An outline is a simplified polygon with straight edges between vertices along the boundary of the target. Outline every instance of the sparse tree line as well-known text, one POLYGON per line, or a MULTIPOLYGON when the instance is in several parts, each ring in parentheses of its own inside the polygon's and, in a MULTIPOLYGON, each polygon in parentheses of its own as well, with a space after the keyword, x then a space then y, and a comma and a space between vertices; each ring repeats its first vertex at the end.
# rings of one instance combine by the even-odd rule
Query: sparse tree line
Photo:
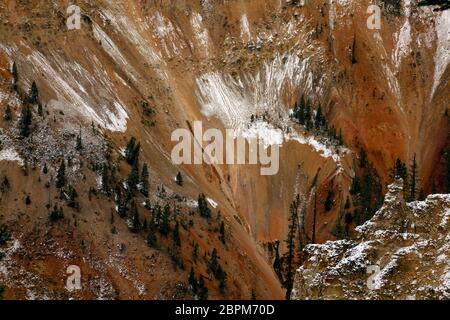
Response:
MULTIPOLYGON (((5 245, 6 245, 7 242, 11 240, 11 234, 6 225, 1 223, 0 224, 0 248, 5 245)), ((5 289, 5 288, 1 283, 0 285, 0 300, 2 300, 5 289)), ((1 252, 0 253, 0 264, 5 255, 5 254, 1 252)))
POLYGON ((285 241, 286 245, 286 251, 284 255, 280 255, 280 241, 275 241, 271 248, 275 252, 274 256, 273 267, 282 285, 286 290, 286 299, 289 301, 293 287, 296 267, 299 263, 299 254, 301 251, 299 237, 299 231, 298 222, 300 206, 300 197, 298 194, 294 200, 290 205, 288 230, 287 237, 285 241))
POLYGON ((347 217, 347 221, 352 220, 358 225, 363 223, 371 218, 376 211, 380 208, 383 202, 384 198, 381 182, 380 178, 374 166, 369 162, 365 148, 360 148, 359 157, 355 175, 354 176, 351 183, 350 192, 354 209, 352 218, 347 217))
POLYGON ((329 138, 335 146, 342 146, 344 143, 341 129, 338 133, 334 127, 330 126, 323 112, 320 104, 315 108, 313 108, 309 99, 306 101, 304 95, 302 95, 298 104, 296 101, 291 117, 294 121, 303 126, 306 131, 318 136, 325 136, 329 138))
MULTIPOLYGON (((189 228, 193 227, 193 220, 185 221, 178 206, 172 206, 167 202, 162 205, 158 203, 151 203, 149 199, 149 172, 147 164, 139 165, 140 143, 132 136, 126 146, 123 153, 124 160, 130 167, 129 174, 124 182, 112 176, 110 166, 106 164, 101 166, 101 191, 106 194, 112 194, 115 200, 117 213, 121 218, 125 219, 130 232, 143 235, 149 247, 165 251, 170 255, 175 269, 185 270, 185 262, 181 254, 183 242, 182 229, 189 233, 189 228), (144 206, 146 213, 140 213, 138 195, 145 197, 144 206)), ((207 271, 210 276, 217 280, 220 292, 226 292, 226 274, 218 262, 219 257, 216 249, 213 249, 210 259, 207 263, 207 271)), ((199 299, 207 299, 208 293, 203 275, 195 276, 195 266, 192 265, 189 280, 189 285, 192 295, 199 299)), ((205 195, 201 193, 198 197, 198 215, 203 218, 209 225, 211 222, 212 212, 205 195)), ((219 239, 225 246, 226 233, 225 224, 218 213, 216 231, 219 239)), ((185 242, 192 247, 192 259, 195 264, 200 255, 198 243, 185 242)), ((167 196, 164 186, 158 186, 156 194, 163 201, 167 196)), ((183 178, 181 172, 178 172, 175 178, 175 182, 179 187, 183 186, 183 178)), ((210 254, 205 253, 204 259, 210 254)))
MULTIPOLYGON (((128 175, 124 181, 117 177, 117 166, 113 165, 108 161, 101 164, 91 163, 91 167, 99 176, 99 189, 91 187, 89 191, 89 198, 103 194, 114 199, 119 217, 123 218, 130 232, 138 234, 142 234, 149 246, 161 250, 167 250, 176 268, 184 269, 185 262, 181 255, 181 247, 183 243, 182 229, 187 230, 193 226, 193 219, 187 223, 180 218, 180 209, 167 203, 162 206, 158 204, 151 205, 149 199, 149 172, 147 163, 141 165, 139 161, 140 149, 140 144, 133 136, 128 142, 124 151, 123 158, 129 166, 128 175), (145 208, 148 212, 144 220, 140 207, 139 195, 145 198, 145 208), (169 242, 166 249, 163 244, 169 242)), ((43 117, 43 109, 39 99, 39 90, 34 80, 26 96, 21 93, 18 86, 19 74, 15 62, 12 69, 13 80, 11 88, 20 98, 23 104, 17 123, 17 128, 20 136, 25 139, 32 134, 33 108, 37 106, 37 114, 43 117)), ((71 167, 71 158, 62 158, 56 170, 53 183, 59 193, 59 198, 68 207, 80 211, 79 194, 67 176, 67 167, 71 167)), ((225 293, 227 275, 220 264, 217 249, 213 248, 212 253, 205 253, 204 259, 210 255, 210 259, 206 263, 205 270, 212 279, 216 279, 219 291, 225 293)), ((49 222, 56 223, 64 219, 64 209, 62 204, 47 204, 49 222)), ((198 214, 210 225, 212 213, 204 194, 200 194, 198 198, 198 214)), ((208 295, 208 290, 205 285, 203 276, 199 276, 195 286, 192 286, 192 293, 200 299, 206 299, 208 295)), ((215 229, 218 239, 224 246, 226 242, 226 230, 224 220, 219 220, 215 229)), ((84 148, 81 131, 74 140, 74 148, 81 154, 84 148)), ((3 119, 8 122, 12 121, 14 117, 10 106, 6 107, 3 119)), ((179 188, 184 185, 183 175, 179 171, 174 179, 179 188)), ((154 112, 145 102, 142 106, 144 116, 151 116, 154 112)), ((165 200, 166 192, 164 186, 157 188, 157 197, 165 200)), ((1 190, 6 192, 10 188, 9 181, 5 178, 1 185, 1 190)), ((48 174, 49 170, 47 163, 43 163, 42 174, 48 174)), ((200 255, 198 244, 193 245, 193 251, 200 255)), ((27 195, 25 201, 27 205, 31 203, 31 196, 27 195)), ((6 238, 6 229, 2 229, 0 236, 6 238)), ((97 132, 96 127, 92 125, 93 133, 97 132)), ((118 232, 113 225, 111 232, 118 232)), ((50 188, 50 183, 46 183, 46 187, 50 188)), ((114 215, 110 218, 113 224, 114 215)))
MULTIPOLYGON (((126 146, 123 158, 129 166, 129 175, 124 179, 117 178, 117 169, 109 163, 96 164, 92 163, 92 170, 100 175, 100 184, 97 188, 89 188, 89 199, 100 193, 115 200, 117 215, 124 220, 130 233, 141 234, 150 247, 167 252, 170 256, 175 268, 185 269, 185 262, 181 254, 181 249, 183 242, 182 229, 189 233, 189 228, 193 226, 193 220, 187 222, 180 216, 181 212, 179 206, 171 206, 168 202, 163 205, 157 203, 151 204, 149 198, 149 172, 147 164, 139 165, 140 144, 132 137, 126 146), (140 197, 144 197, 144 208, 147 213, 140 212, 140 197)), ((60 195, 60 200, 64 200, 67 206, 79 210, 80 206, 77 200, 78 194, 74 187, 70 184, 67 175, 67 166, 70 160, 62 159, 55 175, 54 184, 60 195)), ((212 253, 205 252, 205 269, 211 281, 216 280, 219 291, 224 293, 227 286, 227 275, 219 262, 218 251, 214 248, 212 253)), ((201 193, 198 197, 198 216, 203 218, 209 224, 216 223, 214 230, 217 234, 217 238, 224 246, 226 243, 226 230, 224 222, 219 212, 216 220, 212 220, 213 213, 205 195, 201 193)), ((209 294, 204 282, 204 276, 200 275, 196 285, 192 287, 191 291, 194 296, 200 299, 206 299, 209 294)), ((64 209, 62 205, 56 204, 52 206, 48 204, 50 222, 55 223, 64 219, 64 209)), ((192 245, 192 258, 195 262, 200 256, 198 244, 187 242, 187 245, 192 245)), ((157 194, 162 200, 166 199, 166 192, 163 185, 157 189, 157 194)), ((6 175, 1 185, 2 189, 6 191, 11 187, 6 175)), ((178 186, 183 186, 182 174, 178 172, 176 182, 178 186)), ((45 175, 49 172, 45 162, 42 171, 45 175)), ((110 229, 113 233, 118 232, 114 226, 110 229)), ((6 239, 6 232, 2 228, 1 233, 6 239)), ((112 215, 110 224, 114 224, 114 213, 112 215)), ((81 146, 81 141, 76 144, 81 146)))
POLYGON ((425 194, 423 189, 419 187, 419 182, 418 165, 415 153, 408 170, 407 165, 399 159, 397 158, 392 169, 390 175, 392 179, 399 178, 403 178, 403 187, 404 197, 406 201, 410 202, 418 200, 425 200, 425 194))
POLYGON ((6 244, 11 238, 11 235, 6 225, 4 224, 0 224, 0 246, 2 246, 6 244))
MULTIPOLYGON (((16 93, 22 102, 22 107, 19 118, 17 122, 17 127, 19 134, 22 138, 26 138, 30 136, 31 132, 33 116, 32 112, 32 108, 37 105, 37 112, 39 116, 43 117, 43 109, 42 105, 39 100, 39 91, 37 85, 34 80, 29 90, 26 94, 22 94, 19 90, 18 84, 19 80, 19 74, 17 66, 14 61, 11 71, 12 79, 11 90, 16 93)), ((3 119, 8 122, 13 121, 13 116, 11 108, 8 104, 3 115, 3 119)))

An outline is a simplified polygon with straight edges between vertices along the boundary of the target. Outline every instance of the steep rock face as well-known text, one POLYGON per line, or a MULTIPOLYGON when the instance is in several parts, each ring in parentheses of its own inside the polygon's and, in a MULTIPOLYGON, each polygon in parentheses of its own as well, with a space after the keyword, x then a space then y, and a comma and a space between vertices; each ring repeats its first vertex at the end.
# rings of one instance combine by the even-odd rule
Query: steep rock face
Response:
MULTIPOLYGON (((417 1, 403 1, 401 14, 383 13, 381 30, 368 30, 366 24, 368 1, 306 1, 306 6, 296 7, 285 1, 244 0, 238 1, 105 1, 79 1, 83 16, 81 30, 66 30, 66 5, 61 2, 11 1, 0 4, 0 70, 2 79, 0 97, 2 111, 10 104, 16 122, 21 105, 20 97, 10 91, 12 61, 16 61, 19 71, 19 91, 25 94, 34 79, 38 85, 40 99, 48 115, 35 129, 39 134, 24 142, 18 138, 14 125, 1 124, 3 149, 0 164, 4 175, 14 165, 24 163, 38 168, 47 162, 53 175, 63 155, 77 155, 70 139, 81 133, 91 144, 109 146, 114 159, 119 158, 127 139, 133 135, 142 143, 141 162, 149 162, 153 193, 163 184, 171 195, 179 193, 194 203, 200 191, 206 193, 226 220, 234 250, 219 250, 220 255, 237 263, 227 271, 237 275, 227 283, 235 284, 228 297, 250 297, 254 287, 259 297, 282 297, 282 292, 269 260, 260 243, 285 239, 290 202, 300 193, 305 214, 307 237, 311 237, 312 213, 311 199, 314 193, 324 194, 331 184, 336 194, 331 212, 325 212, 319 202, 316 241, 322 242, 333 237, 331 232, 345 202, 354 168, 356 145, 364 147, 383 180, 387 181, 395 157, 408 162, 416 152, 420 167, 421 180, 425 189, 430 189, 431 168, 436 163, 447 140, 448 128, 444 114, 448 104, 448 12, 438 13, 416 8, 417 1), (269 144, 280 144, 280 172, 276 176, 262 177, 257 166, 223 165, 175 166, 170 162, 171 132, 177 128, 189 128, 193 120, 202 120, 206 128, 232 128, 244 135, 263 134, 269 144), (329 121, 343 133, 346 147, 336 147, 325 137, 315 137, 290 121, 290 110, 302 93, 316 104, 321 103, 329 121), (173 178, 180 170, 187 181, 182 188, 175 185, 173 178), (357 64, 351 62, 351 48, 355 37, 357 64), (150 106, 154 112, 150 117, 145 114, 144 105, 150 106), (252 114, 259 116, 259 120, 249 125, 252 114), (92 138, 91 127, 100 134, 92 138)), ((206 227, 202 232, 193 231, 204 250, 210 252, 218 242, 206 227)), ((17 221, 16 210, 24 210, 22 205, 2 207, 7 223, 13 226, 17 221)), ((79 186, 84 189, 97 184, 97 176, 78 169, 71 182, 76 183, 78 176, 86 176, 86 183, 79 186)), ((98 202, 99 220, 107 221, 113 205, 98 202)), ((94 157, 105 150, 102 146, 79 160, 102 162, 105 157, 94 157)), ((14 192, 34 194, 40 188, 29 179, 26 191, 14 185, 14 192)), ((138 294, 139 290, 113 279, 125 295, 138 294)), ((44 218, 46 201, 42 201, 29 215, 44 218)), ((80 199, 83 213, 92 215, 86 192, 80 199)), ((148 297, 157 296, 156 285, 147 291, 148 297)), ((89 239, 96 229, 81 232, 89 239)), ((134 238, 129 245, 139 247, 140 240, 134 238)), ((42 198, 51 199, 56 191, 52 190, 42 198)), ((29 221, 27 232, 32 233, 33 221, 29 221)), ((108 232, 109 226, 105 222, 100 229, 108 232)), ((125 175, 129 167, 119 166, 125 175)), ((164 261, 168 266, 171 260, 166 256, 164 261)), ((36 174, 33 179, 44 178, 36 174)))
POLYGON ((389 186, 389 191, 382 207, 373 218, 357 228, 359 234, 355 240, 343 240, 317 245, 308 245, 305 249, 306 254, 305 263, 297 270, 293 299, 448 299, 450 295, 450 271, 449 258, 450 252, 449 241, 450 197, 446 195, 431 195, 424 201, 405 203, 402 190, 403 181, 401 179, 389 186))
MULTIPOLYGON (((155 141, 168 141, 172 130, 188 121, 209 118, 212 126, 245 130, 251 116, 269 112, 268 124, 277 128, 287 128, 289 110, 300 93, 325 106, 327 117, 341 131, 348 146, 360 145, 366 149, 384 181, 388 180, 388 172, 397 156, 408 163, 416 152, 424 188, 430 189, 431 164, 438 162, 447 139, 448 128, 444 114, 447 107, 448 77, 448 12, 434 13, 428 8, 416 8, 416 1, 404 1, 399 13, 383 12, 381 30, 369 30, 366 24, 369 1, 329 1, 319 5, 309 2, 303 7, 290 6, 288 2, 236 1, 223 4, 206 1, 199 4, 186 1, 151 3, 110 3, 106 1, 94 4, 82 3, 83 25, 81 29, 69 32, 64 29, 64 8, 55 4, 4 4, 2 10, 6 23, 2 47, 9 60, 17 61, 21 71, 20 86, 27 89, 34 78, 40 87, 43 101, 52 109, 64 109, 65 115, 80 118, 82 122, 95 122, 109 130, 135 135, 161 147, 159 152, 170 153, 169 142, 163 146, 155 141), (137 107, 142 100, 148 100, 158 111, 155 120, 159 125, 150 132, 135 125, 140 111, 137 107), (350 57, 354 38, 357 64, 352 64, 350 57)), ((254 212, 260 223, 246 221, 259 239, 282 238, 285 227, 268 230, 270 212, 283 216, 295 192, 289 191, 283 194, 281 203, 269 195, 285 187, 274 179, 255 178, 256 185, 269 186, 263 198, 270 198, 267 204, 258 206, 254 191, 248 190, 248 184, 215 184, 220 196, 229 198, 232 206, 242 212, 254 212), (241 202, 241 194, 251 201, 241 202)), ((322 184, 328 181, 339 167, 344 167, 341 185, 353 174, 351 167, 325 156, 318 163, 310 153, 331 154, 316 142, 302 138, 288 148, 300 153, 295 162, 305 164, 308 168, 302 170, 311 180, 320 166, 323 170, 317 183, 322 184), (318 164, 311 169, 309 163, 318 164)), ((254 176, 252 170, 228 167, 215 168, 226 178, 230 169, 232 181, 246 181, 254 176)), ((282 165, 281 175, 296 177, 297 165, 282 165)), ((325 228, 322 238, 326 238, 331 228, 325 228)), ((202 183, 204 172, 194 179, 202 183)), ((292 181, 285 184, 289 190, 293 190, 292 181)))

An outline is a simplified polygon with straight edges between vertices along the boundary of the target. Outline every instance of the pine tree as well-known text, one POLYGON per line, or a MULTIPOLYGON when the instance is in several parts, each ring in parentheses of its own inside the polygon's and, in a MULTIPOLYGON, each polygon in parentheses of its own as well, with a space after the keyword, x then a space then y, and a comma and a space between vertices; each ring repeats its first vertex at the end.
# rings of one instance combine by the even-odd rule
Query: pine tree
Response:
POLYGON ((372 208, 373 186, 373 177, 372 172, 373 171, 368 168, 364 173, 362 181, 361 192, 361 204, 363 209, 364 215, 363 219, 365 221, 369 219, 372 212, 372 208))
POLYGON ((176 221, 175 227, 173 231, 173 240, 175 245, 179 247, 180 245, 181 247, 181 243, 179 231, 179 223, 180 222, 176 221))
POLYGON ((327 192, 327 196, 324 203, 325 210, 328 212, 332 209, 334 201, 334 194, 333 187, 332 183, 329 187, 329 189, 327 192))
POLYGON ((57 172, 56 179, 56 186, 57 188, 61 188, 64 187, 66 181, 65 180, 65 163, 64 159, 63 159, 57 172))
POLYGON ((356 38, 355 36, 353 40, 352 51, 351 62, 352 64, 356 64, 357 63, 356 54, 356 38))
POLYGON ((426 198, 425 193, 423 189, 420 189, 419 195, 418 196, 418 200, 420 201, 424 201, 426 198))
POLYGON ((223 270, 218 261, 217 249, 216 251, 215 247, 212 252, 210 260, 208 264, 208 268, 207 269, 209 274, 212 274, 219 282, 219 289, 221 293, 224 293, 226 286, 226 280, 227 276, 225 272, 223 270))
POLYGON ((135 162, 132 167, 127 180, 127 186, 129 191, 134 192, 136 189, 136 185, 138 184, 139 180, 139 175, 138 166, 137 162, 135 162))
POLYGON ((339 218, 335 226, 332 231, 332 234, 339 240, 345 239, 347 236, 345 229, 345 228, 342 224, 341 218, 339 218))
POLYGON ((208 205, 205 195, 203 193, 199 195, 198 200, 198 209, 201 217, 208 218, 211 216, 211 211, 208 205))
POLYGON ((219 275, 217 277, 219 281, 219 291, 223 294, 224 294, 226 289, 227 283, 227 275, 220 267, 219 275))
POLYGON ((199 247, 197 243, 194 243, 192 249, 192 258, 194 261, 195 263, 198 257, 198 249, 199 247))
POLYGON ((302 95, 300 100, 300 104, 298 105, 296 104, 294 108, 293 117, 297 120, 299 124, 304 125, 305 125, 305 107, 306 105, 304 95, 302 95))
POLYGON ((281 258, 279 252, 279 244, 280 244, 279 240, 276 240, 274 244, 275 254, 273 265, 273 268, 279 279, 282 284, 284 282, 283 278, 282 269, 282 263, 281 258))
POLYGON ((64 217, 63 209, 64 208, 60 207, 59 208, 55 205, 49 216, 49 217, 52 222, 56 222, 63 219, 64 217))
POLYGON ((450 148, 447 148, 444 154, 444 156, 446 163, 446 173, 444 186, 445 188, 445 193, 450 193, 450 148))
POLYGON ((12 68, 11 73, 13 77, 12 88, 13 91, 18 92, 18 83, 19 79, 17 66, 15 61, 13 64, 12 68))
POLYGON ((398 158, 397 158, 394 164, 394 166, 392 170, 391 177, 393 179, 398 178, 402 178, 403 180, 403 188, 404 198, 408 200, 409 194, 409 187, 408 174, 408 170, 406 164, 403 162, 398 158))
POLYGON ((28 93, 28 103, 32 104, 36 104, 38 102, 39 96, 38 89, 35 81, 33 81, 32 85, 28 93))
POLYGON ((197 289, 198 291, 197 284, 198 286, 197 280, 195 276, 194 270, 192 267, 191 270, 189 274, 188 279, 189 287, 194 296, 198 295, 197 294, 197 289))
POLYGON ((5 244, 11 239, 11 235, 9 231, 8 230, 7 226, 3 224, 0 224, 0 246, 6 245, 5 244))
POLYGON ((43 108, 41 103, 38 103, 38 107, 37 112, 38 110, 38 115, 42 117, 43 115, 43 108))
POLYGON ((23 106, 18 124, 19 128, 19 132, 22 137, 27 137, 29 136, 31 131, 30 127, 32 122, 32 113, 31 108, 27 105, 23 106))
POLYGON ((198 296, 199 300, 207 300, 208 298, 208 290, 206 287, 202 276, 201 275, 198 281, 198 285, 197 286, 198 288, 197 293, 198 291, 198 296))
POLYGON ((181 173, 182 172, 178 172, 176 176, 176 181, 177 185, 182 186, 183 184, 183 179, 181 173))
POLYGON ((149 193, 149 173, 148 168, 146 163, 144 163, 141 174, 140 185, 140 192, 146 197, 148 197, 149 193))
POLYGON ((142 225, 142 229, 143 231, 147 231, 148 229, 148 222, 146 218, 145 217, 142 225))
POLYGON ((104 163, 102 164, 101 175, 101 191, 105 193, 105 194, 109 194, 110 190, 109 178, 109 174, 108 167, 106 163, 104 163))
POLYGON ((162 209, 158 208, 156 217, 157 220, 156 225, 158 230, 162 235, 166 235, 169 233, 170 229, 169 224, 169 220, 171 213, 170 207, 167 203, 164 208, 165 209, 161 211, 161 210, 162 209))
POLYGON ((222 243, 225 244, 225 225, 223 221, 221 221, 219 229, 219 238, 222 243))
POLYGON ((342 129, 339 129, 338 144, 339 146, 343 146, 344 144, 344 137, 343 139, 342 129))
POLYGON ((140 222, 139 215, 136 203, 133 201, 131 204, 130 217, 127 222, 128 228, 132 233, 137 233, 141 230, 141 226, 140 222))
POLYGON ((320 130, 325 123, 325 119, 322 113, 322 110, 320 105, 319 103, 318 109, 317 109, 314 123, 315 127, 316 130, 320 130))
POLYGON ((350 209, 350 205, 351 206, 349 197, 347 197, 344 207, 344 209, 350 209))
POLYGON ((217 270, 219 266, 217 253, 217 249, 214 248, 212 252, 210 260, 208 264, 208 272, 212 274, 214 274, 217 270))
POLYGON ((150 230, 148 231, 146 241, 148 246, 153 248, 156 247, 157 239, 154 232, 155 231, 150 228, 149 228, 150 230))
POLYGON ((367 165, 367 155, 365 150, 363 149, 361 149, 359 157, 359 167, 361 168, 365 168, 367 165))
POLYGON ((11 72, 13 77, 13 81, 16 83, 18 83, 19 78, 18 75, 18 71, 17 66, 15 60, 13 63, 11 72))
MULTIPOLYGON (((124 153, 125 158, 127 161, 128 162, 130 158, 131 160, 133 150, 134 150, 136 144, 136 140, 135 137, 131 137, 129 141, 126 146, 124 153)), ((133 163, 132 161, 131 164, 133 163)))
POLYGON ((9 105, 7 105, 5 111, 4 116, 3 114, 3 119, 6 121, 11 121, 12 119, 12 113, 11 109, 9 105))
POLYGON ((117 211, 119 216, 123 218, 126 217, 128 209, 128 200, 123 196, 120 188, 116 188, 116 197, 117 211))
POLYGON ((154 216, 152 216, 148 223, 146 230, 147 230, 147 234, 146 241, 148 246, 152 247, 156 247, 157 243, 156 233, 157 229, 155 223, 154 216))
POLYGON ((133 136, 128 143, 127 145, 124 153, 126 161, 131 165, 132 165, 138 162, 139 155, 140 151, 140 143, 137 143, 135 138, 133 136))
POLYGON ((74 187, 70 185, 68 186, 67 195, 67 205, 72 208, 78 208, 78 204, 76 201, 76 197, 77 199, 78 195, 74 187))
POLYGON ((5 175, 1 184, 0 187, 1 192, 4 192, 9 191, 10 187, 10 183, 8 177, 5 175))
POLYGON ((306 108, 306 104, 304 95, 302 95, 300 102, 300 104, 298 114, 298 119, 300 124, 305 125, 306 120, 305 118, 306 108))
POLYGON ((78 135, 77 135, 76 139, 76 143, 75 148, 77 151, 81 151, 83 148, 82 144, 82 140, 81 133, 78 135))
POLYGON ((309 131, 312 129, 313 125, 311 108, 309 100, 306 103, 304 112, 305 122, 305 128, 308 132, 309 131))
POLYGON ((410 169, 410 179, 409 188, 410 186, 408 200, 409 202, 414 201, 415 201, 417 197, 418 187, 417 189, 418 173, 418 168, 416 160, 416 155, 414 154, 412 163, 410 169))
POLYGON ((398 158, 397 158, 394 165, 392 177, 393 178, 399 177, 405 180, 407 179, 407 169, 405 164, 398 158))
POLYGON ((295 247, 296 243, 295 240, 297 232, 298 216, 299 199, 299 195, 297 195, 296 200, 290 205, 289 226, 288 235, 286 241, 287 251, 284 257, 285 264, 285 273, 283 286, 286 290, 286 299, 290 301, 290 297, 293 286, 294 270, 294 263, 295 247))
POLYGON ((315 192, 314 197, 314 208, 313 217, 312 234, 311 243, 314 244, 315 244, 316 238, 316 231, 317 213, 317 195, 315 192))

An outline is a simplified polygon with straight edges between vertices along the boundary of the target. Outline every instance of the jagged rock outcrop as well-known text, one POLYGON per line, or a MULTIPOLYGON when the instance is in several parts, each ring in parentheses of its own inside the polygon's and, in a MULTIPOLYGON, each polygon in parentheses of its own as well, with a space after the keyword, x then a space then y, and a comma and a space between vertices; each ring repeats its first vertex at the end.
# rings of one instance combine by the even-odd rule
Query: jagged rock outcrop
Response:
POLYGON ((295 288, 292 295, 293 299, 450 299, 450 195, 438 194, 430 195, 426 200, 407 203, 403 200, 402 179, 390 185, 383 205, 373 218, 357 228, 358 236, 353 240, 330 241, 323 244, 308 245, 305 249, 306 255, 305 263, 298 269, 295 282, 295 288))

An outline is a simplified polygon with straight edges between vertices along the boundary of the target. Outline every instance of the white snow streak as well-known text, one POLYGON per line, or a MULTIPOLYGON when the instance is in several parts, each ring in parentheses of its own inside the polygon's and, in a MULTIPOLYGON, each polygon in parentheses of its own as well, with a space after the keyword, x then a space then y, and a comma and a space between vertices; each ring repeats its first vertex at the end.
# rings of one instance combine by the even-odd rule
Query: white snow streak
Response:
POLYGON ((450 61, 450 9, 441 13, 436 19, 437 46, 435 57, 435 64, 434 81, 431 96, 432 98, 440 82, 441 78, 447 67, 450 61))
POLYGON ((194 12, 191 17, 191 22, 193 29, 194 35, 197 41, 207 55, 209 54, 208 50, 209 44, 209 37, 208 30, 203 27, 203 21, 202 17, 199 13, 195 12, 194 12))
POLYGON ((207 198, 207 200, 214 209, 218 207, 218 204, 212 199, 211 198, 207 198))
POLYGON ((14 149, 10 148, 6 149, 0 150, 0 161, 16 161, 21 165, 25 164, 24 163, 23 159, 20 156, 14 149))
POLYGON ((312 83, 308 79, 308 75, 305 71, 308 64, 308 59, 302 61, 296 54, 289 54, 283 55, 277 54, 274 59, 263 64, 262 68, 255 74, 245 74, 236 78, 228 74, 224 74, 220 72, 213 72, 202 75, 197 81, 197 96, 202 108, 202 113, 206 116, 216 116, 221 119, 226 126, 237 130, 246 128, 251 115, 268 111, 272 114, 281 113, 286 113, 286 106, 283 105, 283 94, 288 87, 297 88, 302 85, 312 91, 312 83))
MULTIPOLYGON (((104 105, 99 111, 103 111, 103 118, 96 112, 86 100, 89 98, 82 90, 79 90, 80 85, 76 79, 80 79, 75 77, 68 71, 76 68, 72 65, 64 65, 67 69, 64 78, 51 66, 49 62, 40 52, 34 51, 27 57, 35 69, 37 73, 44 73, 47 79, 52 79, 53 88, 58 98, 58 101, 53 100, 48 103, 51 105, 57 105, 68 108, 69 107, 74 108, 84 116, 112 131, 118 131, 122 132, 126 130, 126 120, 128 117, 120 100, 111 103, 116 109, 112 112, 109 105, 104 105), (76 83, 77 89, 74 88, 76 83)), ((88 77, 89 73, 84 69, 83 73, 86 78, 91 81, 96 81, 88 77)), ((107 87, 102 88, 108 96, 111 93, 107 91, 107 87)), ((77 68, 82 68, 78 64, 77 68)), ((57 61, 56 56, 54 61, 57 61)), ((96 94, 101 94, 101 91, 96 94)))
POLYGON ((240 20, 241 32, 241 38, 245 41, 250 41, 252 37, 251 34, 249 24, 249 22, 246 14, 242 15, 240 20))
POLYGON ((410 50, 411 36, 411 26, 409 22, 408 18, 407 18, 398 35, 396 33, 397 41, 393 59, 398 70, 400 67, 402 58, 403 58, 408 54, 410 50))

